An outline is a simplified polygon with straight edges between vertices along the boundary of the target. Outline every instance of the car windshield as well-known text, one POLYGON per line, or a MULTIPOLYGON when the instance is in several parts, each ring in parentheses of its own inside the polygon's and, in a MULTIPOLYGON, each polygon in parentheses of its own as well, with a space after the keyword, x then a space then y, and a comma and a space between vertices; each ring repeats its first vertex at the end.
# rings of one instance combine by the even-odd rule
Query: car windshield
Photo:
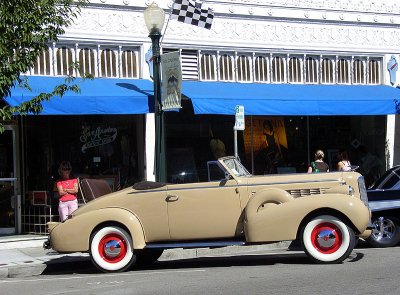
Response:
POLYGON ((370 189, 398 189, 399 184, 400 180, 400 167, 395 167, 391 169, 390 169, 383 174, 375 183, 375 185, 370 189))
POLYGON ((241 163, 235 158, 229 158, 223 160, 224 164, 231 170, 234 175, 238 177, 243 176, 249 176, 251 175, 241 163))

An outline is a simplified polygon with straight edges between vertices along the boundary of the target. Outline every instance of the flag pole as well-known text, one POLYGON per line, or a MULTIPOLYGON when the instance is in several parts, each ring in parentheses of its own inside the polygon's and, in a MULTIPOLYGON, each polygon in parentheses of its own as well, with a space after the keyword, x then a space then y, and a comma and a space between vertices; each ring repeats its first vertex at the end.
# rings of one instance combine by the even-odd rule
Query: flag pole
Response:
POLYGON ((172 3, 170 10, 169 16, 167 20, 166 27, 165 25, 164 32, 162 34, 160 41, 160 47, 162 44, 162 42, 165 35, 166 31, 168 27, 169 21, 170 21, 173 7, 173 5, 172 3))

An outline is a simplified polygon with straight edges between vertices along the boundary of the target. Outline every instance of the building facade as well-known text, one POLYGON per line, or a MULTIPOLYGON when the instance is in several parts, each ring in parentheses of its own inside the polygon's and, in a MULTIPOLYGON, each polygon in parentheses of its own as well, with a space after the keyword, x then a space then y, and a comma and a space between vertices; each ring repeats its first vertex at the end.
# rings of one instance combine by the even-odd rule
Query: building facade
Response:
MULTIPOLYGON (((337 155, 340 150, 347 150, 354 164, 359 165, 369 184, 390 166, 400 163, 395 111, 370 111, 348 104, 341 94, 354 86, 374 86, 378 94, 382 86, 395 87, 400 81, 396 75, 400 41, 400 5, 395 1, 382 2, 362 0, 335 1, 307 0, 223 0, 204 2, 216 12, 211 30, 205 29, 168 19, 172 1, 154 1, 167 12, 161 44, 162 54, 178 50, 181 55, 183 86, 182 110, 165 113, 168 182, 206 181, 206 162, 220 156, 234 153, 234 109, 226 106, 227 111, 222 113, 215 106, 224 93, 239 91, 243 85, 256 96, 258 86, 269 86, 260 91, 282 91, 282 96, 290 91, 297 100, 285 110, 278 112, 266 107, 246 114, 246 129, 238 134, 238 153, 243 163, 255 174, 305 172, 316 149, 324 149, 331 171, 336 169, 337 155), (326 110, 315 114, 305 106, 306 98, 300 92, 303 86, 337 91, 337 101, 330 101, 326 110), (210 91, 209 97, 214 99, 206 111, 200 113, 195 100, 196 92, 195 87, 189 88, 192 82, 210 91), (363 167, 366 158, 371 158, 369 167, 363 167)), ((2 140, 0 163, 4 185, 2 196, 1 228, 4 232, 44 232, 44 223, 55 216, 57 197, 54 191, 54 181, 57 177, 56 167, 61 160, 70 160, 76 176, 107 178, 115 191, 143 179, 154 180, 154 116, 150 107, 148 111, 127 110, 123 113, 105 113, 76 112, 20 117, 8 124, 2 140)), ((92 74, 94 78, 121 81, 132 86, 138 80, 150 80, 149 68, 145 58, 151 43, 142 13, 152 1, 136 0, 94 0, 84 9, 77 21, 68 28, 58 43, 49 44, 49 48, 40 56, 28 75, 46 78, 65 76, 70 71, 69 64, 77 60, 80 66, 79 72, 92 74)), ((275 105, 281 105, 283 101, 277 100, 275 105)))

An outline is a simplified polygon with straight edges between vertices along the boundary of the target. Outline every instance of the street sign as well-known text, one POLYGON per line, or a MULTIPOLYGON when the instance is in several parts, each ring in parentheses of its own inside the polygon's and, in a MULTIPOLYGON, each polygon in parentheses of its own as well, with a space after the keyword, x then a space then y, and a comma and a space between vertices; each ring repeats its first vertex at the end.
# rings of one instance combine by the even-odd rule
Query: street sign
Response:
POLYGON ((245 119, 244 110, 244 106, 240 105, 236 105, 235 110, 235 121, 234 130, 245 130, 245 119))

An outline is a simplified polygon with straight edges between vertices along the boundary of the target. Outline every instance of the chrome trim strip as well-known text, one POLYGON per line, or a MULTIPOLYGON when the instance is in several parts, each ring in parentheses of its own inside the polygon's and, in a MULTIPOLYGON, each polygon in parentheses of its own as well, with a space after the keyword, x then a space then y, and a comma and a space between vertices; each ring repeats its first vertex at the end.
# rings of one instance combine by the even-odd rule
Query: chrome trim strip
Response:
POLYGON ((262 183, 260 183, 241 185, 242 186, 255 186, 268 185, 272 185, 291 184, 295 184, 300 183, 298 184, 307 183, 312 183, 331 182, 338 182, 342 183, 344 182, 339 179, 326 179, 322 180, 315 180, 311 181, 309 180, 299 181, 281 182, 262 183))
POLYGON ((130 194, 146 193, 162 192, 166 192, 167 190, 165 187, 164 189, 160 189, 146 190, 137 190, 136 192, 136 190, 132 192, 127 193, 130 194))
POLYGON ((380 211, 392 209, 396 209, 400 208, 400 200, 395 200, 397 201, 375 201, 369 202, 369 206, 372 212, 376 211, 380 211))
MULTIPOLYGON (((166 189, 158 190, 160 189, 146 190, 136 191, 129 193, 131 194, 142 193, 154 192, 167 191, 191 190, 198 189, 206 189, 229 188, 243 187, 266 186, 276 185, 289 184, 295 184, 312 183, 333 182, 337 182, 342 183, 344 182, 339 179, 326 179, 322 180, 317 180, 311 181, 307 180, 301 181, 296 181, 274 182, 268 182, 249 184, 244 184, 226 185, 204 186, 196 186, 179 188, 168 188, 168 184, 166 189)), ((178 184, 169 184, 172 185, 180 185, 178 184)), ((193 183, 194 186, 197 183, 193 183)))
POLYGON ((235 188, 239 186, 247 186, 245 185, 224 185, 222 186, 202 186, 186 188, 173 188, 166 190, 169 191, 177 191, 186 190, 203 189, 210 189, 227 188, 235 188))
POLYGON ((160 243, 148 244, 144 247, 147 248, 161 248, 165 249, 176 248, 191 248, 212 247, 216 247, 237 246, 242 246, 246 244, 246 242, 242 241, 216 241, 214 242, 199 242, 177 243, 160 243))

